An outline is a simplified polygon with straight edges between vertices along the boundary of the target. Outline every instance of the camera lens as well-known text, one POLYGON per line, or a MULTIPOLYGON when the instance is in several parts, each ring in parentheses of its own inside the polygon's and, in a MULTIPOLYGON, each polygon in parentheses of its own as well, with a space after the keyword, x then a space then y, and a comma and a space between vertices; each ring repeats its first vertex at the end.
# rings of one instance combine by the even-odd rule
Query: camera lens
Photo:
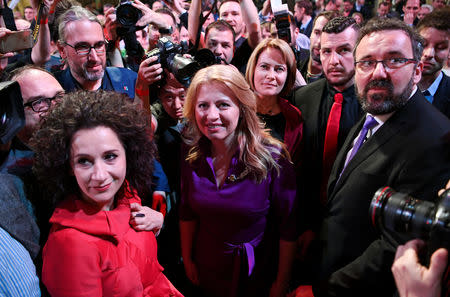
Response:
POLYGON ((427 201, 418 200, 403 193, 396 193, 393 189, 386 187, 378 190, 372 200, 370 207, 370 217, 373 225, 380 230, 386 229, 392 231, 402 233, 407 233, 414 236, 422 238, 426 237, 430 231, 432 227, 435 215, 435 204, 427 201))
POLYGON ((128 2, 118 6, 116 10, 117 19, 120 24, 125 27, 131 27, 135 25, 137 21, 141 18, 142 14, 140 10, 134 7, 129 3, 128 2))

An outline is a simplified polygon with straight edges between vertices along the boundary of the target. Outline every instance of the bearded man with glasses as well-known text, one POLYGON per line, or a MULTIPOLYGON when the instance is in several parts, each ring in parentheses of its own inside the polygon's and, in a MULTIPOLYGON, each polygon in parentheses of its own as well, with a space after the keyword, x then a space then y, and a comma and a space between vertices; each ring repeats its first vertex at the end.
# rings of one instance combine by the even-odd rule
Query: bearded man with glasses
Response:
POLYGON ((407 238, 399 234, 378 233, 371 224, 368 216, 370 203, 375 192, 381 187, 388 186, 423 200, 433 201, 437 199, 436 192, 445 185, 450 176, 450 158, 449 151, 450 121, 427 101, 416 86, 420 80, 423 65, 420 59, 423 47, 421 37, 406 24, 398 20, 383 18, 369 21, 361 30, 354 49, 355 67, 355 84, 357 96, 365 115, 351 130, 337 156, 331 172, 328 184, 328 196, 326 213, 319 236, 320 254, 317 260, 318 265, 317 284, 313 286, 314 296, 392 296, 395 291, 395 284, 390 270, 397 246, 404 243, 407 238))
MULTIPOLYGON (((107 43, 103 34, 103 29, 96 16, 84 8, 78 6, 74 6, 65 12, 59 19, 59 26, 58 28, 60 39, 58 43, 58 47, 61 57, 66 62, 66 69, 55 73, 55 76, 67 93, 79 89, 94 91, 100 89, 114 91, 127 94, 130 98, 134 98, 135 94, 142 99, 147 94, 139 94, 139 91, 148 92, 148 83, 144 75, 139 75, 139 78, 136 72, 125 68, 111 67, 106 67, 106 49, 107 43)), ((148 65, 141 66, 141 68, 147 68, 148 65)))

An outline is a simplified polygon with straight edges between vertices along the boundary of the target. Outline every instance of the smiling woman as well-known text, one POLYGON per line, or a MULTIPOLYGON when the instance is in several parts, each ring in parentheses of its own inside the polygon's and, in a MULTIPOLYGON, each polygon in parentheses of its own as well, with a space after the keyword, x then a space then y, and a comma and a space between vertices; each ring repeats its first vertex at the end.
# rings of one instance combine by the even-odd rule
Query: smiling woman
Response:
POLYGON ((139 105, 131 103, 125 95, 112 92, 89 92, 81 91, 68 94, 44 119, 41 128, 35 133, 32 143, 36 156, 34 168, 38 177, 53 195, 51 199, 57 206, 50 220, 52 227, 48 240, 43 250, 43 264, 42 279, 49 292, 53 296, 83 296, 181 296, 163 274, 157 259, 157 247, 154 233, 147 231, 138 232, 129 225, 149 217, 151 213, 141 206, 141 197, 147 197, 150 191, 155 149, 151 137, 149 116, 139 105))
POLYGON ((187 94, 184 113, 187 120, 186 141, 190 148, 186 161, 181 164, 181 184, 180 227, 183 261, 188 278, 202 289, 204 296, 269 296, 282 296, 286 292, 295 245, 296 227, 294 220, 296 216, 296 188, 292 165, 284 146, 265 131, 256 114, 256 99, 251 89, 237 69, 231 66, 215 65, 201 70, 195 75, 187 94))

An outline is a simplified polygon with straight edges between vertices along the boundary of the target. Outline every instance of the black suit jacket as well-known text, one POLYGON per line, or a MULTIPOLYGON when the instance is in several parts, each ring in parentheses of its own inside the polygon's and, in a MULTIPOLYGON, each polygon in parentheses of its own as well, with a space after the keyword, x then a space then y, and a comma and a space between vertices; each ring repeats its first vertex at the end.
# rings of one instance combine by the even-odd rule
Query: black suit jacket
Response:
POLYGON ((389 186, 400 192, 404 192, 423 200, 434 200, 437 196, 437 191, 442 188, 450 177, 450 156, 449 151, 450 121, 427 102, 420 92, 416 93, 404 107, 393 114, 376 133, 367 140, 349 163, 340 176, 347 155, 364 122, 364 118, 352 129, 337 157, 330 176, 328 187, 327 213, 321 229, 320 238, 322 249, 320 271, 321 285, 314 286, 315 296, 391 296, 395 289, 394 281, 390 270, 397 245, 407 239, 397 234, 385 233, 380 236, 371 225, 368 214, 370 202, 375 193, 380 187, 389 186))
POLYGON ((443 113, 449 118, 450 118, 450 77, 446 76, 443 72, 443 77, 434 96, 433 97, 433 105, 439 110, 443 113))
POLYGON ((364 5, 362 6, 360 11, 357 11, 356 6, 356 4, 354 4, 352 9, 350 12, 349 16, 351 17, 353 13, 358 12, 362 14, 364 18, 364 21, 368 21, 372 16, 372 8, 368 6, 364 5))
MULTIPOLYGON (((304 121, 303 132, 303 139, 304 143, 302 164, 298 182, 299 184, 299 195, 302 206, 301 211, 302 215, 299 216, 299 223, 302 229, 318 229, 322 218, 322 208, 319 197, 322 177, 322 167, 323 149, 320 128, 321 117, 320 108, 321 102, 325 99, 324 94, 328 92, 327 87, 327 80, 324 78, 318 80, 299 89, 294 93, 293 105, 300 109, 304 121)), ((355 115, 353 115, 348 130, 361 118, 362 112, 359 108, 355 115)))

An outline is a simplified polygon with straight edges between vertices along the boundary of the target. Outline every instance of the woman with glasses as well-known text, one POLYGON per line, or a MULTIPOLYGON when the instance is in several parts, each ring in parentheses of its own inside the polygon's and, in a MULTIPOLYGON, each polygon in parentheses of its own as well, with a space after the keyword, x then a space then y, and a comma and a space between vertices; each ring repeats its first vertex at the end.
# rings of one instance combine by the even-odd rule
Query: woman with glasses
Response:
POLYGON ((251 89, 237 69, 231 66, 215 65, 201 70, 196 74, 188 90, 183 112, 187 121, 186 139, 189 149, 186 160, 182 163, 181 178, 180 228, 183 260, 187 277, 203 291, 204 296, 270 296, 285 296, 296 243, 295 204, 296 190, 294 170, 284 146, 265 131, 256 114, 257 101, 251 89))
POLYGON ((37 176, 48 189, 52 200, 57 206, 50 220, 52 227, 48 240, 43 250, 43 264, 42 279, 51 296, 182 296, 165 277, 157 259, 157 247, 154 233, 150 231, 137 231, 132 227, 143 223, 151 214, 141 206, 141 197, 147 197, 152 183, 152 166, 155 153, 154 145, 151 140, 150 119, 147 113, 136 104, 130 103, 126 96, 113 92, 90 92, 78 91, 70 94, 44 118, 41 128, 35 133, 32 143, 36 156, 34 168, 37 176))

